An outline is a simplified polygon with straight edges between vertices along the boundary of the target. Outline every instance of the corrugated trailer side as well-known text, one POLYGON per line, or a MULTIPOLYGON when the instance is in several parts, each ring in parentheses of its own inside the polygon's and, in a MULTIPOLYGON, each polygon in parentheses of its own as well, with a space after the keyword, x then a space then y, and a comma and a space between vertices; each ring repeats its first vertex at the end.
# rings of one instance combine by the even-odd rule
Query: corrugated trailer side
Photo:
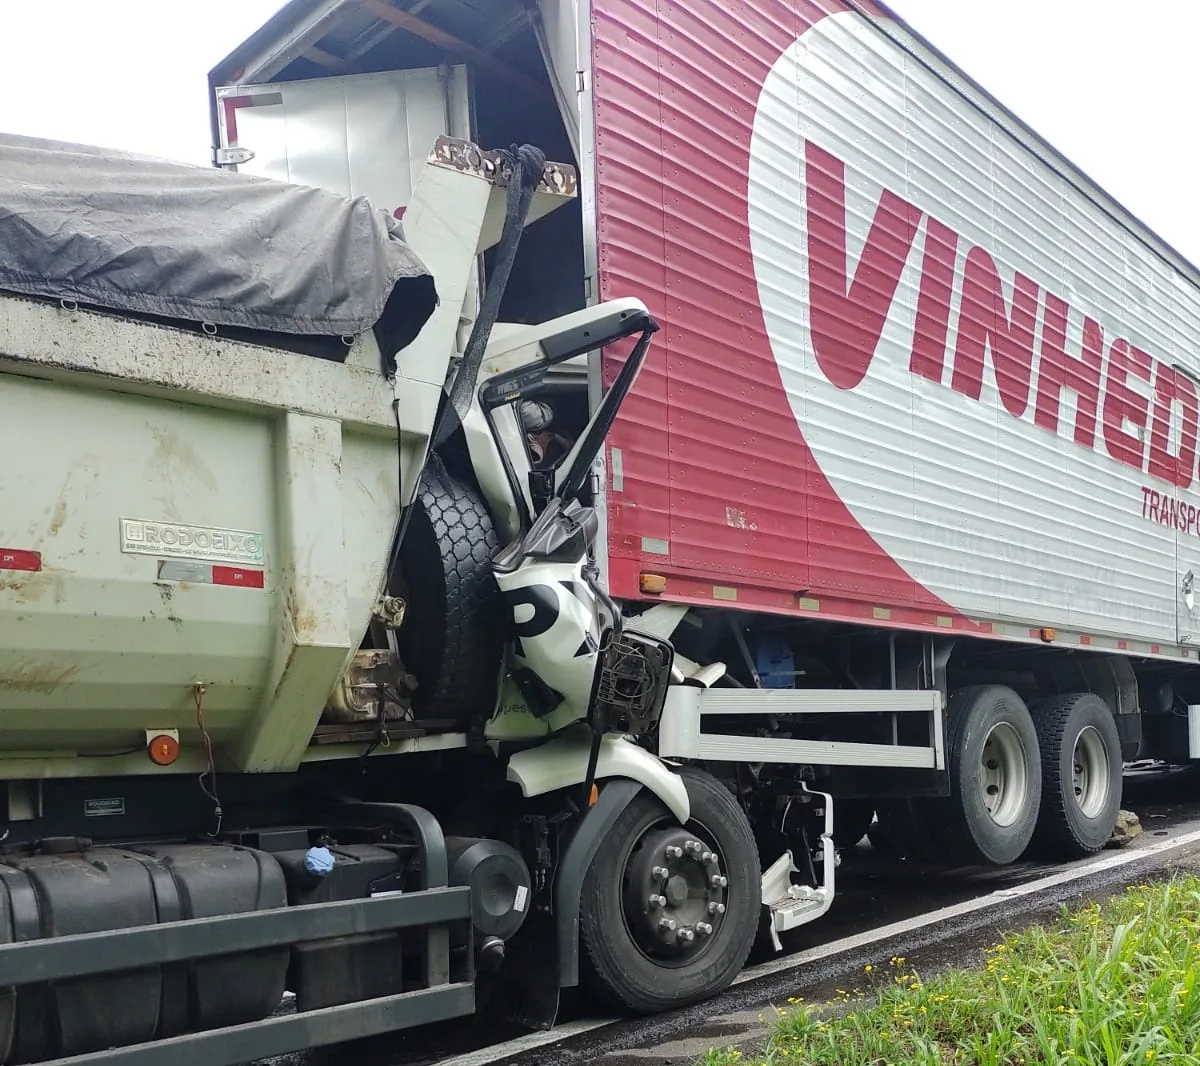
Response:
POLYGON ((1124 652, 1185 657, 1200 627, 1190 583, 1200 556, 1200 502, 1194 492, 1198 410, 1192 338, 1200 334, 1200 296, 1195 271, 882 8, 860 4, 746 0, 739 4, 593 0, 591 19, 600 295, 638 291, 662 323, 666 356, 650 367, 609 443, 610 575, 616 595, 637 598, 643 572, 666 576, 668 598, 871 623, 1037 639, 1045 626, 1124 652))

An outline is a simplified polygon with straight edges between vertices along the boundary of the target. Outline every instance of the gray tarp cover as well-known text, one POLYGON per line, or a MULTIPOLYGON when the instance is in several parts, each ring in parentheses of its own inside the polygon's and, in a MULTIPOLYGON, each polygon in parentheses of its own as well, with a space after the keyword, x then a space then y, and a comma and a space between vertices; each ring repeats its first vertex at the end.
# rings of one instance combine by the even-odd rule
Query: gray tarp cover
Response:
POLYGON ((395 290, 390 311, 401 308, 408 321, 398 330, 411 338, 434 308, 434 289, 427 270, 403 239, 400 223, 362 198, 350 201, 327 191, 208 168, 46 140, 0 135, 0 289, 28 295, 68 299, 113 310, 296 335, 349 336, 374 328, 395 290))

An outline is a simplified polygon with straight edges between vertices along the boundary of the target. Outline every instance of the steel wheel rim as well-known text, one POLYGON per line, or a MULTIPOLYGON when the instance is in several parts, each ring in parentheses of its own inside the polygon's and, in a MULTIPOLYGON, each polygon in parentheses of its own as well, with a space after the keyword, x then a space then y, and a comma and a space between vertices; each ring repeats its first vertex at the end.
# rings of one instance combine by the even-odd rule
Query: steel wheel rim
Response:
POLYGON ((1009 827, 1019 820, 1026 805, 1029 788, 1029 774, 1025 749, 1017 732, 1011 724, 1001 722, 993 726, 984 739, 980 760, 980 780, 984 806, 990 819, 999 827, 1009 827))
POLYGON ((647 827, 625 854, 623 861, 621 911, 626 928, 640 953, 656 965, 671 968, 686 965, 709 951, 726 919, 729 896, 729 877, 724 857, 712 836, 694 822, 687 829, 660 821, 647 827), (665 922, 673 923, 668 930, 662 927, 665 922))
POLYGON ((1098 730, 1088 725, 1077 735, 1072 754, 1072 787, 1077 804, 1085 817, 1096 818, 1105 808, 1109 794, 1109 758, 1103 739, 1098 730))

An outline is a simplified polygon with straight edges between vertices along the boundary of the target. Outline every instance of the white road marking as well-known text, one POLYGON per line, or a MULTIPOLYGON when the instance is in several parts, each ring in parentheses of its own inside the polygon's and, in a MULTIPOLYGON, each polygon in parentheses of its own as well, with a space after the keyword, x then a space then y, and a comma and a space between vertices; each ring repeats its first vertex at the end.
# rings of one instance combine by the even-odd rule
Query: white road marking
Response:
MULTIPOLYGON (((1200 820, 1182 823, 1168 832, 1168 836, 1077 862, 1066 869, 1019 885, 995 890, 982 896, 773 960, 747 969, 733 983, 734 987, 816 962, 856 951, 875 943, 930 927, 945 921, 998 906, 1009 900, 1064 885, 1153 856, 1184 849, 1200 842, 1200 820)), ((509 1041, 438 1061, 437 1066, 486 1066, 515 1056, 555 1044, 629 1019, 607 1018, 567 1023, 546 1032, 531 1033, 509 1041)))
POLYGON ((1200 841, 1200 821, 1181 823, 1168 837, 1140 846, 1107 853, 1095 858, 1082 860, 1066 869, 1019 885, 995 890, 982 896, 873 929, 748 968, 733 982, 733 986, 779 973, 798 966, 853 951, 890 938, 918 931, 951 919, 995 907, 1010 899, 1032 894, 1083 879, 1097 873, 1127 865, 1153 855, 1185 848, 1200 841), (1199 826, 1182 833, 1177 830, 1188 826, 1199 826))
POLYGON ((617 1023, 623 1019, 607 1018, 600 1020, 591 1020, 568 1023, 545 1032, 530 1033, 512 1040, 449 1058, 438 1060, 436 1066, 485 1066, 516 1055, 559 1043, 565 1040, 617 1023))

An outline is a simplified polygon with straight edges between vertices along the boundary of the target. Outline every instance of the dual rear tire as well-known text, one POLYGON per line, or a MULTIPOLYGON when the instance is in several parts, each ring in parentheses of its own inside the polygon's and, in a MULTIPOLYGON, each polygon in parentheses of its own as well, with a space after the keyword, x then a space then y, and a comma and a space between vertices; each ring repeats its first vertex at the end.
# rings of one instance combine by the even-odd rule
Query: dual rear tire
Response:
POLYGON ((1069 857, 1093 853, 1104 847, 1111 837, 1120 808, 1123 776, 1122 747, 1114 716, 1104 701, 1093 694, 1075 694, 1044 699, 1034 707, 1043 776, 1042 806, 1033 842, 1037 850, 1050 857, 1069 857))
POLYGON ((1121 745, 1114 717, 1103 699, 1089 693, 1045 698, 1029 708, 1015 691, 1002 686, 978 686, 957 691, 948 703, 946 737, 951 793, 945 798, 894 802, 880 812, 878 837, 890 847, 914 858, 1007 865, 1031 851, 1050 860, 1070 859, 1099 851, 1111 836, 1120 805, 1122 774, 1121 745))

